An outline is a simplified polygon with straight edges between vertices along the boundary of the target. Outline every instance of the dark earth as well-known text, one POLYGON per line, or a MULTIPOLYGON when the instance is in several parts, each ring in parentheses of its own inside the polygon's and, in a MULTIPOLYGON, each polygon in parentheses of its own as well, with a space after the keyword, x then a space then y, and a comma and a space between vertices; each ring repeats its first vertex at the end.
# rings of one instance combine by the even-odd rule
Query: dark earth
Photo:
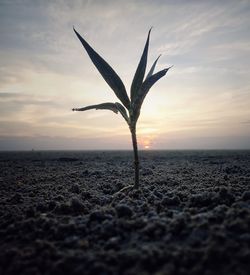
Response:
POLYGON ((0 274, 26 275, 47 274, 93 274, 97 275, 128 274, 144 275, 149 274, 165 275, 191 274, 250 275, 250 151, 148 151, 140 152, 141 160, 141 189, 127 191, 113 195, 120 189, 133 183, 132 152, 121 151, 71 152, 33 152, 0 152, 0 274))

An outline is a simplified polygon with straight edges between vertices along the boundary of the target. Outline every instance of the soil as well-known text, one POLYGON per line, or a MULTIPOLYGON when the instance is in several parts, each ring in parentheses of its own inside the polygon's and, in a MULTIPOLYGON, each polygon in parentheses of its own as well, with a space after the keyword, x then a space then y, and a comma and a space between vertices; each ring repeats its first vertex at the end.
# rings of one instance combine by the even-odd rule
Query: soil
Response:
POLYGON ((133 274, 142 275, 151 274, 164 275, 193 274, 248 275, 250 270, 250 151, 158 151, 140 152, 141 162, 141 188, 137 190, 129 190, 116 194, 121 189, 133 183, 132 152, 120 151, 94 152, 0 152, 0 274, 103 274, 133 274))

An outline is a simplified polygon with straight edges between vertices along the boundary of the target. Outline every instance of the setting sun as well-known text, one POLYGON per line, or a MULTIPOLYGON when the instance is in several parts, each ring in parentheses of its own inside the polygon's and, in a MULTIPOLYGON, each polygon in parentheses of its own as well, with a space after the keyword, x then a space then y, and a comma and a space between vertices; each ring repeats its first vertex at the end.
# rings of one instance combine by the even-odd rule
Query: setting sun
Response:
POLYGON ((139 143, 143 149, 151 149, 153 144, 153 142, 155 138, 154 136, 145 136, 140 138, 139 139, 139 143))

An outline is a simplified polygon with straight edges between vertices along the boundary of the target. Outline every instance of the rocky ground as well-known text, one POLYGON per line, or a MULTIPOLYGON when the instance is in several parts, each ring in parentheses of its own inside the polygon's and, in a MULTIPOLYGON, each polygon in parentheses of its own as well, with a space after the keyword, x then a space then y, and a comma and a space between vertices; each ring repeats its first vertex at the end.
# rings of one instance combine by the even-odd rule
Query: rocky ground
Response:
POLYGON ((120 189, 133 182, 132 152, 52 152, 0 153, 0 274, 103 274, 159 274, 207 274, 248 275, 250 268, 250 151, 157 151, 153 152, 141 152, 141 190, 113 195, 120 189))

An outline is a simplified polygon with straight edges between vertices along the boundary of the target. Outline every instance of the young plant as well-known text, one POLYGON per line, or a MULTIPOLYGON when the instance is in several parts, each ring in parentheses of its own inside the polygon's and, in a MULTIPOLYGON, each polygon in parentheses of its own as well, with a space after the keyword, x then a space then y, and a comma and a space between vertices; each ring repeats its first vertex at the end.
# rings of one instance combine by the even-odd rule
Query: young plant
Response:
POLYGON ((113 111, 117 114, 120 113, 128 125, 131 133, 134 155, 134 188, 139 188, 139 162, 137 141, 136 132, 136 125, 139 117, 142 104, 145 97, 152 86, 161 78, 165 75, 171 67, 162 70, 154 74, 155 67, 160 56, 156 59, 146 77, 144 77, 146 69, 150 35, 151 29, 149 30, 145 46, 139 63, 132 82, 130 93, 130 99, 128 96, 124 85, 121 79, 108 63, 95 51, 77 31, 73 28, 75 33, 84 47, 93 63, 96 67, 104 79, 114 92, 120 101, 115 103, 109 102, 93 105, 81 108, 74 108, 73 111, 84 111, 92 109, 100 110, 105 109, 113 111))

